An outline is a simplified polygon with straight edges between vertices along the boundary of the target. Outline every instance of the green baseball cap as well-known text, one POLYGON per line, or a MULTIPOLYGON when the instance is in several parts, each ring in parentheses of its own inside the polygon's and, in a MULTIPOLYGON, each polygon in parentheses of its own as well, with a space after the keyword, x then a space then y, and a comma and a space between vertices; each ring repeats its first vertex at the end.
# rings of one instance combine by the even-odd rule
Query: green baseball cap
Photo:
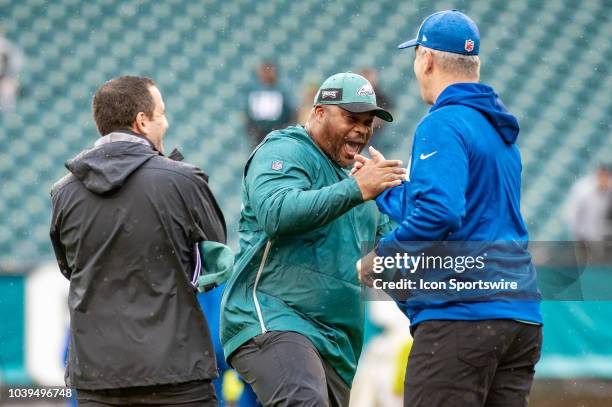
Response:
POLYGON ((313 104, 337 105, 346 110, 353 113, 372 112, 378 117, 388 122, 393 122, 393 117, 389 112, 377 106, 375 92, 370 82, 362 76, 351 72, 334 74, 325 80, 319 89, 315 97, 313 104))

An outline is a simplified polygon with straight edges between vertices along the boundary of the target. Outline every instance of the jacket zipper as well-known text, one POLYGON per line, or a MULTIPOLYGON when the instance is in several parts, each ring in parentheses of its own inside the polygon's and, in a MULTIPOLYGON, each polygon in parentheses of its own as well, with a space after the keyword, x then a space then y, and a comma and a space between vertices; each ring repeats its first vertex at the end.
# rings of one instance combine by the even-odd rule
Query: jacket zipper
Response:
POLYGON ((269 239, 266 244, 263 256, 258 270, 253 288, 253 298, 256 310, 261 328, 262 334, 266 334, 267 330, 265 326, 264 321, 259 302, 257 298, 256 291, 259 280, 264 268, 265 263, 269 252, 269 250, 272 244, 269 239))

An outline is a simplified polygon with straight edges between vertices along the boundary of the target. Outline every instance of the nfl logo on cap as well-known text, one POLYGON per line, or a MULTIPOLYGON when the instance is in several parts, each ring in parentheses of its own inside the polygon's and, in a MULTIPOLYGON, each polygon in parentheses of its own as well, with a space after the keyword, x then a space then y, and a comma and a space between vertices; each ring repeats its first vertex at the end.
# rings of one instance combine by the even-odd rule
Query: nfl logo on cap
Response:
POLYGON ((473 51, 474 47, 474 41, 470 39, 468 39, 465 41, 465 45, 464 47, 467 52, 469 52, 473 51))
POLYGON ((283 164, 282 161, 278 160, 274 160, 272 163, 271 167, 272 169, 277 171, 282 169, 283 168, 283 164))

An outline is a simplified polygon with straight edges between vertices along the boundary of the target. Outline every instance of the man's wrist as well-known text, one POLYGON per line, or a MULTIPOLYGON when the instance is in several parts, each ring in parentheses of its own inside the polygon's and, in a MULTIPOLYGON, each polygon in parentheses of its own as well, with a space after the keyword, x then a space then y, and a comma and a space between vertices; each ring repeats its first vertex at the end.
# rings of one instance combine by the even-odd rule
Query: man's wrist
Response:
POLYGON ((351 202, 358 204, 365 202, 365 200, 362 192, 358 182, 357 181, 355 177, 350 177, 345 180, 345 182, 348 182, 350 194, 351 202))

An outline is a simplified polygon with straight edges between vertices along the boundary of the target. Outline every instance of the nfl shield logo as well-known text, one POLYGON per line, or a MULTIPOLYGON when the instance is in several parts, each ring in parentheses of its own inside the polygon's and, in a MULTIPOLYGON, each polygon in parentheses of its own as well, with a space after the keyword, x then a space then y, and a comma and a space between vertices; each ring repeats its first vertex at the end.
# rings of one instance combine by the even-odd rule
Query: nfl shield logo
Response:
POLYGON ((465 41, 465 45, 464 47, 467 52, 469 52, 473 51, 474 47, 474 42, 470 39, 469 39, 465 41))
POLYGON ((282 169, 283 165, 282 161, 278 160, 274 160, 272 163, 271 167, 274 171, 275 170, 279 171, 278 170, 282 169))

